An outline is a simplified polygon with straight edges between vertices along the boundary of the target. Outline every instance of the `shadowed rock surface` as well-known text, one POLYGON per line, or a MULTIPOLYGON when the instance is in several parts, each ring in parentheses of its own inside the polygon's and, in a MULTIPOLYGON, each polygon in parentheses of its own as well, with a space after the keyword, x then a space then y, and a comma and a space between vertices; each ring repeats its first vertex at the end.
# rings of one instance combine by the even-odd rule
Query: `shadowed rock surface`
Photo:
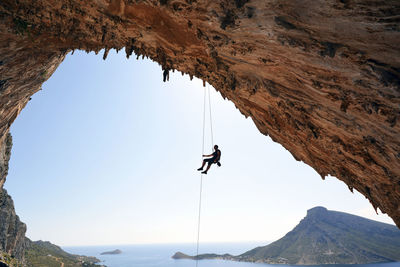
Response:
POLYGON ((25 239, 26 225, 20 221, 19 217, 15 212, 13 201, 9 195, 8 195, 6 190, 2 189, 0 192, 0 251, 5 252, 16 259, 23 260, 24 255, 25 243, 25 239))
POLYGON ((333 211, 329 211, 325 208, 321 207, 316 207, 307 211, 307 215, 296 227, 282 238, 264 247, 258 247, 254 249, 237 256, 233 256, 228 254, 219 255, 215 254, 203 254, 196 256, 189 256, 179 252, 172 257, 175 259, 217 259, 252 262, 259 262, 273 264, 290 264, 309 265, 332 264, 362 264, 382 262, 389 262, 400 261, 400 230, 392 225, 378 222, 357 216, 341 212, 333 211))
POLYGON ((309 0, 243 0, 238 1, 142 0, 55 1, 3 0, 0 5, 0 137, 5 138, 10 126, 31 97, 52 74, 68 52, 75 49, 98 52, 104 48, 104 59, 110 49, 125 50, 127 58, 133 53, 139 56, 148 57, 160 64, 165 74, 174 69, 207 81, 226 98, 232 101, 243 114, 252 118, 259 130, 284 146, 297 159, 313 167, 324 178, 328 173, 345 182, 351 190, 356 189, 369 199, 373 206, 388 214, 400 226, 400 127, 398 122, 400 111, 400 0, 339 0, 335 1, 309 0))
POLYGON ((12 198, 8 195, 6 190, 2 188, 8 171, 8 163, 11 153, 12 139, 10 134, 6 134, 1 140, 0 153, 0 252, 4 252, 13 257, 21 261, 22 261, 24 257, 26 225, 20 221, 19 217, 16 214, 12 198))

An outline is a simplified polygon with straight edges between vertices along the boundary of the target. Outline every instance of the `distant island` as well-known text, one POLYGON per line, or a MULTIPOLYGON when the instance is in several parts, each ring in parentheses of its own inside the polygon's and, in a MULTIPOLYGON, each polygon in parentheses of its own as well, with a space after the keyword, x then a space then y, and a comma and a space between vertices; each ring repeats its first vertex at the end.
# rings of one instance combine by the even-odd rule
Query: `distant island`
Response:
POLYGON ((211 259, 230 260, 236 261, 235 256, 228 254, 221 254, 223 255, 215 254, 201 254, 197 256, 190 256, 185 254, 181 252, 177 252, 171 257, 174 259, 189 259, 194 260, 199 259, 197 260, 211 259))
POLYGON ((122 252, 121 250, 117 249, 116 249, 112 251, 103 252, 99 255, 112 255, 121 254, 122 252))
POLYGON ((328 264, 361 264, 391 262, 400 261, 400 230, 395 226, 371 220, 361 217, 341 212, 334 211, 330 211, 323 207, 316 207, 308 210, 307 215, 295 228, 280 239, 266 246, 258 247, 237 256, 226 254, 221 255, 215 254, 203 254, 196 256, 190 256, 180 252, 175 253, 172 257, 174 259, 190 259, 194 260, 213 259, 217 259, 250 262, 274 264, 313 265, 328 264))

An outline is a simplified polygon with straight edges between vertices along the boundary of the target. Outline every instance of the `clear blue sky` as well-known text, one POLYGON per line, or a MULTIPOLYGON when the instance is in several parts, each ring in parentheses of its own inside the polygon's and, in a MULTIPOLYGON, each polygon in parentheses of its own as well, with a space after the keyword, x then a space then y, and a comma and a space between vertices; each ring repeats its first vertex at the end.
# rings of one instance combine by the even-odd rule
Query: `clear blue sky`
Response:
MULTIPOLYGON (((184 76, 177 72, 171 73, 169 82, 163 84, 161 66, 148 60, 126 59, 125 53, 112 51, 104 62, 101 55, 78 52, 68 56, 55 73, 32 99, 12 126, 13 146, 9 175, 5 186, 14 199, 17 213, 28 226, 27 236, 34 240, 43 239, 61 245, 82 245, 193 242, 196 236, 199 178, 197 170, 201 162, 201 148, 203 92, 202 81, 184 76)), ((387 215, 375 215, 368 201, 358 193, 352 194, 344 183, 330 177, 323 181, 312 168, 296 160, 281 146, 258 132, 251 119, 247 119, 228 101, 212 88, 214 139, 222 151, 222 168, 213 167, 204 180, 201 240, 210 242, 243 241, 271 241, 279 238, 294 227, 306 214, 307 209, 321 205, 333 210, 348 212, 393 224, 387 215)), ((207 139, 207 148, 211 145, 207 139)))

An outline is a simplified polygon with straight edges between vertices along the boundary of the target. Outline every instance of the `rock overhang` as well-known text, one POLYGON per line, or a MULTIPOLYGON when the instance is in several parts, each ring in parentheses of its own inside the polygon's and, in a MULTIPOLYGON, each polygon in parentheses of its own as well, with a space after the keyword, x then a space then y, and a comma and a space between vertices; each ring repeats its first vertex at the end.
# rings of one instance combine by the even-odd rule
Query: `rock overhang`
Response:
POLYGON ((313 167, 323 178, 329 174, 345 182, 351 190, 355 189, 367 197, 373 206, 390 215, 400 225, 400 139, 398 119, 400 115, 400 28, 399 24, 400 2, 396 1, 316 1, 305 0, 301 1, 188 1, 178 0, 156 1, 101 0, 93 2, 44 0, 40 2, 4 0, 0 5, 0 75, 0 135, 5 137, 11 124, 29 100, 30 96, 36 92, 62 61, 67 52, 76 49, 98 52, 105 48, 104 59, 110 49, 125 49, 127 55, 146 56, 159 63, 165 71, 178 70, 209 82, 225 97, 232 101, 243 114, 252 118, 260 132, 280 143, 297 159, 313 167))

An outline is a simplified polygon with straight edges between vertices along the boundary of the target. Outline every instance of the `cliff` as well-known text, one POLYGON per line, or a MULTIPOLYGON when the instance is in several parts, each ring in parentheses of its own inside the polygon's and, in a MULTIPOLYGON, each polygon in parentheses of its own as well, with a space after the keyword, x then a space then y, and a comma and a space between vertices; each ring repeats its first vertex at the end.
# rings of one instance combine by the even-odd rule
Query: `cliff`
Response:
POLYGON ((0 251, 5 252, 16 259, 23 260, 24 255, 25 243, 25 239, 26 225, 20 221, 18 217, 15 212, 13 202, 10 196, 8 195, 6 190, 2 189, 0 192, 0 251))
POLYGON ((6 190, 2 188, 8 171, 8 163, 11 153, 12 139, 10 134, 8 134, 1 140, 0 153, 0 252, 4 252, 10 256, 22 261, 24 257, 26 225, 20 221, 19 217, 16 214, 12 198, 8 195, 6 190))
MULTIPOLYGON (((267 135, 290 151, 295 158, 313 167, 323 178, 329 174, 345 182, 351 190, 355 189, 368 198, 372 205, 391 216, 400 227, 400 127, 398 121, 400 113, 400 2, 396 0, 302 0, 298 1, 286 0, 219 0, 215 1, 197 0, 140 0, 56 1, 2 0, 0 4, 0 141, 2 154, 7 150, 7 134, 10 126, 32 96, 51 75, 69 52, 75 49, 98 52, 104 48, 104 59, 110 49, 124 49, 128 58, 133 54, 149 57, 160 64, 165 74, 172 70, 177 70, 207 81, 226 98, 232 101, 244 116, 251 117, 261 133, 267 135)), ((23 230, 11 209, 10 198, 2 190, 2 198, 7 207, 7 219, 0 223, 1 235, 6 236, 13 231, 15 240, 20 240, 19 235, 23 230)), ((3 238, 3 248, 18 254, 20 241, 10 243, 9 238, 3 238)), ((3 157, 0 184, 4 183, 6 168, 3 157)))
POLYGON ((378 222, 357 216, 341 212, 334 211, 330 211, 322 207, 316 207, 307 211, 307 215, 295 228, 280 239, 266 246, 256 248, 237 256, 233 256, 228 254, 221 255, 211 254, 204 254, 196 256, 189 256, 179 252, 172 257, 175 259, 217 259, 275 264, 317 265, 326 264, 362 264, 382 262, 389 262, 400 261, 400 230, 392 225, 378 222))
POLYGON ((291 1, 261 0, 210 1, 180 0, 144 0, 54 1, 3 0, 0 5, 0 136, 4 136, 12 123, 31 97, 52 74, 68 52, 77 49, 98 52, 104 48, 104 59, 110 49, 124 49, 128 58, 133 52, 138 56, 149 57, 161 65, 165 75, 171 70, 177 70, 207 81, 226 98, 232 101, 243 114, 252 118, 261 133, 267 135, 290 151, 295 158, 313 167, 323 178, 330 173, 367 197, 374 207, 388 214, 400 226, 400 127, 398 121, 400 110, 400 2, 396 0, 338 0, 334 1, 312 0, 291 1))

